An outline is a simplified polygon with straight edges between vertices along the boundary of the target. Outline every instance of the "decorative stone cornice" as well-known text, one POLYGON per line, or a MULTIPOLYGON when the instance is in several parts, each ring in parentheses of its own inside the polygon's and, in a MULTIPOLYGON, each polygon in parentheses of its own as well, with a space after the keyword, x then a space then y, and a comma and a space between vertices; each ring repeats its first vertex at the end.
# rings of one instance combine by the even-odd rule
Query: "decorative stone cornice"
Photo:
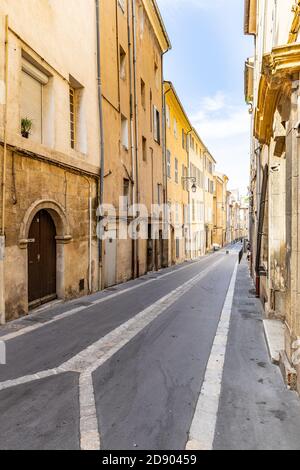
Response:
POLYGON ((300 0, 296 0, 295 5, 294 5, 292 10, 294 14, 294 16, 291 28, 289 35, 288 43, 290 44, 295 42, 297 40, 300 28, 300 0))
POLYGON ((293 44, 274 48, 271 53, 264 56, 262 67, 262 72, 259 87, 257 107, 255 113, 255 117, 254 130, 255 136, 261 144, 269 143, 273 133, 273 119, 278 101, 281 96, 291 96, 292 76, 300 71, 300 44, 293 44))

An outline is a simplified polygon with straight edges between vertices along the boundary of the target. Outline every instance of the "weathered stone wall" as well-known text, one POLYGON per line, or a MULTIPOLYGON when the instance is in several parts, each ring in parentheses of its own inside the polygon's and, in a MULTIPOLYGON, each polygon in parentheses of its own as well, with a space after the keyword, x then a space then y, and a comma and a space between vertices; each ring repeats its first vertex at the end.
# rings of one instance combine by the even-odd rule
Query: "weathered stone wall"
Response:
MULTIPOLYGON (((65 299, 70 299, 88 293, 89 263, 89 183, 92 191, 93 222, 92 255, 92 291, 97 290, 98 279, 97 264, 97 245, 95 221, 97 188, 96 179, 90 177, 86 179, 81 175, 53 165, 46 161, 41 161, 25 156, 20 153, 9 151, 7 162, 6 220, 6 247, 5 270, 6 312, 7 320, 15 318, 28 312, 27 253, 27 245, 23 241, 23 237, 27 230, 24 226, 27 216, 32 211, 31 217, 42 206, 38 205, 34 210, 35 203, 43 201, 43 208, 51 207, 51 216, 55 203, 64 212, 68 225, 65 229, 65 235, 70 235, 72 240, 57 241, 58 270, 63 268, 62 277, 58 276, 61 284, 58 288, 58 297, 65 299), (78 282, 84 278, 84 290, 80 291, 78 282)), ((1 159, 3 155, 3 149, 0 148, 1 159)))

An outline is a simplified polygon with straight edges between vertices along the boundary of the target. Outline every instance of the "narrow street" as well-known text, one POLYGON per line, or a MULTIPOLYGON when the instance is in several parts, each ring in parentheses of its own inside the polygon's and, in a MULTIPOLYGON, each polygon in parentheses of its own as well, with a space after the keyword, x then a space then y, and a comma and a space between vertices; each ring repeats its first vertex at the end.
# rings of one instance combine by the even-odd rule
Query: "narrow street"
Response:
POLYGON ((158 272, 98 294, 41 311, 0 329, 0 339, 6 342, 7 365, 0 367, 0 449, 55 449, 154 450, 194 448, 235 449, 300 449, 300 402, 295 393, 286 390, 278 367, 271 364, 264 339, 260 302, 255 297, 245 258, 238 267, 238 255, 241 245, 235 245, 228 254, 223 250, 196 261, 158 272))

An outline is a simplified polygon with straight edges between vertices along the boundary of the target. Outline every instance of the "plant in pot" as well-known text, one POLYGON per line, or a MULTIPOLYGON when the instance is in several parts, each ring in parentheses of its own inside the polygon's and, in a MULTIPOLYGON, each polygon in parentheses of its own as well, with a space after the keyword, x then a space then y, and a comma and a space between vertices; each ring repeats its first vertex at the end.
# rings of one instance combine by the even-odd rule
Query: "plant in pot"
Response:
POLYGON ((28 139, 30 134, 30 132, 32 128, 32 120, 31 120, 27 118, 22 118, 21 123, 21 134, 23 137, 28 139))

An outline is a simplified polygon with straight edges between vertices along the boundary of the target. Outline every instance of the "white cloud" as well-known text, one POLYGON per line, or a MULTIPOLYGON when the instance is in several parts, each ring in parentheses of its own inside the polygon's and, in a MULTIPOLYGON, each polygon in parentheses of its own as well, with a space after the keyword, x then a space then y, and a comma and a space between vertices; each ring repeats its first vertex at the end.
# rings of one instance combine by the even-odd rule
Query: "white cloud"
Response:
POLYGON ((201 111, 191 118, 194 126, 203 136, 204 139, 213 139, 218 140, 226 138, 232 138, 249 132, 249 117, 247 113, 247 108, 243 109, 242 107, 231 108, 229 113, 224 111, 224 114, 219 114, 215 115, 201 111))
POLYGON ((230 180, 229 186, 232 188, 239 187, 241 192, 245 193, 248 185, 249 163, 250 120, 246 105, 235 105, 231 103, 231 97, 220 91, 215 94, 216 95, 204 97, 200 100, 199 109, 191 117, 191 121, 217 161, 217 170, 226 173, 230 180))
POLYGON ((211 97, 209 96, 202 98, 201 103, 201 108, 209 112, 213 111, 217 111, 225 107, 225 100, 226 98, 224 93, 220 91, 218 91, 215 95, 211 97))

